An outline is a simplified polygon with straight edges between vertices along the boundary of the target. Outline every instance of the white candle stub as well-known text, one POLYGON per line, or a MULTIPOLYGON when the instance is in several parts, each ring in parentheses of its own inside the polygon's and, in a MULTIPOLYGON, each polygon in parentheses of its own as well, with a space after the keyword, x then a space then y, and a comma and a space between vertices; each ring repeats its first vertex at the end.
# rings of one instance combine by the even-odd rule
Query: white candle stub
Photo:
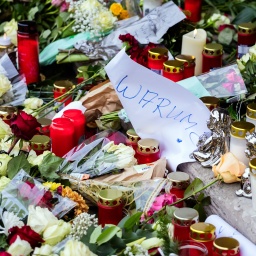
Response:
POLYGON ((5 33, 3 37, 0 37, 0 45, 5 46, 7 46, 11 44, 11 39, 10 38, 6 36, 6 35, 5 33))

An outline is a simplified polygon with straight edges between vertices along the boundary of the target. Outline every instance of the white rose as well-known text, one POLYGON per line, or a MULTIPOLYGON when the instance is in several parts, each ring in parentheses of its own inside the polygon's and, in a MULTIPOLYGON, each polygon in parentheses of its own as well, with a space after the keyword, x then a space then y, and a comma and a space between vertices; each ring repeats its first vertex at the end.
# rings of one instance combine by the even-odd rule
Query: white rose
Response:
POLYGON ((33 109, 33 110, 37 109, 43 105, 43 100, 35 97, 31 98, 28 98, 24 101, 23 106, 24 104, 25 108, 29 109, 33 109))
POLYGON ((163 240, 156 237, 152 237, 152 238, 147 239, 142 242, 141 245, 143 248, 148 250, 152 248, 159 247, 161 247, 163 244, 163 240))
POLYGON ((256 43, 254 46, 250 47, 249 52, 249 53, 251 56, 252 61, 256 61, 256 43))
POLYGON ((7 135, 11 135, 12 133, 10 126, 7 124, 0 118, 0 139, 2 139, 7 135))
POLYGON ((213 27, 217 29, 218 29, 220 25, 226 24, 230 24, 230 19, 224 15, 214 13, 207 21, 207 23, 213 23, 213 27))
POLYGON ((8 185, 11 180, 5 176, 2 176, 0 179, 0 192, 8 185))
POLYGON ((7 168, 8 162, 13 158, 6 154, 0 154, 0 174, 1 176, 5 176, 7 172, 7 168))
POLYGON ((59 220, 46 208, 42 208, 38 206, 36 206, 30 205, 28 209, 29 212, 28 215, 27 225, 31 227, 34 231, 40 234, 42 234, 47 228, 52 226, 54 225, 58 225, 59 220))
POLYGON ((47 154, 51 153, 52 152, 47 150, 43 152, 44 153, 37 156, 34 150, 31 150, 27 159, 29 163, 33 166, 40 165, 42 163, 43 159, 47 154))
POLYGON ((7 36, 11 38, 11 42, 16 46, 17 46, 17 33, 18 27, 17 23, 13 18, 10 22, 6 22, 4 28, 4 30, 7 36))
POLYGON ((43 232, 43 238, 47 244, 52 245, 52 246, 57 244, 59 242, 66 236, 70 233, 71 229, 71 224, 63 221, 64 220, 60 220, 59 219, 58 224, 50 226, 43 232))
POLYGON ((11 244, 7 251, 9 253, 13 256, 21 256, 19 255, 25 256, 29 255, 32 251, 32 249, 30 245, 27 241, 23 240, 22 241, 18 235, 14 243, 11 244))
POLYGON ((6 76, 2 74, 0 74, 0 97, 12 88, 12 86, 10 82, 6 76))
POLYGON ((113 25, 114 23, 117 19, 110 11, 106 9, 107 10, 102 10, 98 15, 94 22, 98 25, 100 26, 101 30, 105 30, 113 28, 113 25))
POLYGON ((81 10, 92 11, 93 11, 97 8, 101 8, 103 6, 96 0, 87 0, 83 2, 80 6, 81 10))
POLYGON ((66 244, 64 250, 60 252, 60 256, 68 256, 72 255, 79 256, 95 256, 97 255, 90 251, 90 249, 85 244, 79 241, 71 240, 69 240, 66 244))
POLYGON ((240 71, 243 71, 245 68, 245 66, 240 59, 237 59, 237 64, 240 71))
POLYGON ((38 247, 35 248, 33 253, 32 256, 47 255, 51 255, 52 251, 52 246, 51 246, 47 244, 44 244, 46 245, 42 245, 39 249, 38 247))

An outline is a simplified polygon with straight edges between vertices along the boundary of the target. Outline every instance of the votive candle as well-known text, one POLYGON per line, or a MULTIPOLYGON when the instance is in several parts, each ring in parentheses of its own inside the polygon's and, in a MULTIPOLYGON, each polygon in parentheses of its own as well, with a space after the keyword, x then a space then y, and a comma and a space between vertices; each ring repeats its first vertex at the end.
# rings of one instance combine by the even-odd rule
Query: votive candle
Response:
POLYGON ((177 60, 169 60, 163 63, 163 76, 173 81, 174 82, 179 82, 177 81, 183 80, 184 76, 184 66, 183 62, 181 62, 177 60))
POLYGON ((246 116, 246 121, 254 124, 256 128, 256 103, 251 103, 247 105, 246 116))
POLYGON ((200 21, 201 17, 202 0, 185 0, 184 3, 184 9, 185 11, 189 11, 190 15, 187 17, 190 21, 195 22, 196 22, 200 21))
POLYGON ((174 58, 177 60, 183 62, 184 66, 183 79, 186 79, 195 75, 195 57, 191 55, 178 55, 174 58))

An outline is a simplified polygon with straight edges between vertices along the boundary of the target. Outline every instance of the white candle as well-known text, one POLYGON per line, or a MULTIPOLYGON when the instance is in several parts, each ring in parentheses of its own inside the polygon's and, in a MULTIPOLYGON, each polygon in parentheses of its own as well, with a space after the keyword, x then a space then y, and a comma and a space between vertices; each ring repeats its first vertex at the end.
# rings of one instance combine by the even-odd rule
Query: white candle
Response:
POLYGON ((5 46, 9 46, 11 43, 11 39, 10 38, 6 36, 6 35, 5 33, 3 37, 0 37, 0 45, 5 46))
POLYGON ((207 35, 205 30, 203 29, 195 29, 195 30, 183 35, 182 40, 182 45, 181 54, 189 55, 193 55, 195 58, 195 64, 196 62, 195 71, 195 75, 200 75, 202 72, 202 55, 203 47, 205 46, 206 42, 207 35))

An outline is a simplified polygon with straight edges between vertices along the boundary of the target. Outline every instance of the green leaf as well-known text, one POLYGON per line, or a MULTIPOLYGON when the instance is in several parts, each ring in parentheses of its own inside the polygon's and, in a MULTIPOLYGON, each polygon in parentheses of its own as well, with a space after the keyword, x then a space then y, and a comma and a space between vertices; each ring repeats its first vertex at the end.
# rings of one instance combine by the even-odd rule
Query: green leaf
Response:
POLYGON ((121 228, 124 228, 124 225, 126 221, 131 217, 129 216, 125 216, 118 224, 117 226, 121 228))
POLYGON ((187 188, 184 193, 184 197, 188 197, 193 195, 197 193, 200 189, 202 189, 204 185, 202 181, 198 178, 195 178, 192 182, 187 188))
POLYGON ((197 196, 197 201, 201 202, 204 198, 204 193, 200 193, 198 197, 197 196))
POLYGON ((224 29, 219 33, 218 38, 219 43, 223 44, 230 45, 231 41, 232 43, 233 37, 233 36, 235 32, 233 29, 229 28, 226 28, 224 29))
POLYGON ((102 232, 102 226, 100 225, 96 227, 92 233, 90 237, 90 241, 88 242, 92 243, 96 243, 96 242, 98 238, 102 232))
POLYGON ((35 19, 35 15, 38 11, 38 7, 37 6, 32 8, 29 10, 28 16, 28 20, 34 20, 35 19))
POLYGON ((120 229, 120 228, 116 226, 111 226, 113 227, 108 227, 107 229, 103 230, 103 231, 97 239, 97 244, 100 245, 107 242, 114 237, 114 236, 120 229))
POLYGON ((63 18, 62 20, 61 16, 57 16, 56 18, 56 22, 57 28, 61 28, 61 27, 63 23, 63 18))
POLYGON ((208 196, 204 198, 203 199, 201 202, 201 203, 203 206, 207 206, 211 204, 211 200, 210 196, 208 196))
POLYGON ((101 256, 108 256, 115 255, 116 249, 113 248, 110 243, 106 243, 108 244, 104 244, 98 247, 96 253, 96 255, 101 256))
POLYGON ((69 15, 71 15, 67 12, 60 12, 59 16, 61 17, 64 22, 65 22, 69 19, 69 15))
POLYGON ((250 7, 245 7, 242 11, 237 14, 235 18, 232 22, 232 24, 236 24, 238 25, 245 22, 249 22, 253 21, 256 17, 256 13, 255 9, 254 9, 250 7))
POLYGON ((14 176, 22 169, 29 174, 30 172, 31 165, 30 164, 23 153, 22 153, 17 156, 12 158, 8 163, 7 168, 7 174, 8 178, 13 179, 14 176))
POLYGON ((22 149, 23 147, 23 141, 24 140, 20 139, 19 144, 19 148, 22 149))
POLYGON ((44 157, 41 164, 38 167, 41 174, 44 177, 48 180, 52 181, 59 178, 59 174, 58 176, 56 173, 58 170, 58 168, 63 161, 65 159, 56 156, 50 153, 45 156, 44 157))
POLYGON ((123 237, 122 235, 123 240, 126 244, 132 242, 141 238, 141 237, 138 236, 135 232, 131 231, 132 230, 126 231, 124 228, 123 233, 123 237))
POLYGON ((114 248, 121 249, 121 250, 126 248, 126 244, 125 243, 120 237, 114 236, 110 241, 111 246, 114 248))
POLYGON ((48 37, 51 33, 51 31, 52 30, 48 29, 44 31, 43 32, 40 36, 46 39, 47 37, 48 39, 48 37))
POLYGON ((199 215, 199 220, 200 222, 204 222, 207 217, 204 209, 202 204, 198 204, 194 206, 194 209, 198 211, 199 215))
POLYGON ((128 218, 124 224, 124 228, 127 230, 131 230, 135 224, 139 222, 142 214, 142 212, 138 212, 134 214, 128 218))
POLYGON ((9 246, 7 242, 7 237, 3 234, 1 234, 0 237, 0 248, 6 249, 7 250, 9 246))
POLYGON ((173 217, 173 215, 174 211, 178 208, 177 207, 173 206, 168 206, 167 204, 166 209, 166 211, 168 216, 173 217))
POLYGON ((152 229, 151 233, 149 230, 143 230, 145 229, 141 230, 143 229, 138 229, 136 232, 136 233, 140 239, 141 238, 146 237, 146 239, 151 238, 156 236, 156 234, 155 231, 154 233, 152 229))

